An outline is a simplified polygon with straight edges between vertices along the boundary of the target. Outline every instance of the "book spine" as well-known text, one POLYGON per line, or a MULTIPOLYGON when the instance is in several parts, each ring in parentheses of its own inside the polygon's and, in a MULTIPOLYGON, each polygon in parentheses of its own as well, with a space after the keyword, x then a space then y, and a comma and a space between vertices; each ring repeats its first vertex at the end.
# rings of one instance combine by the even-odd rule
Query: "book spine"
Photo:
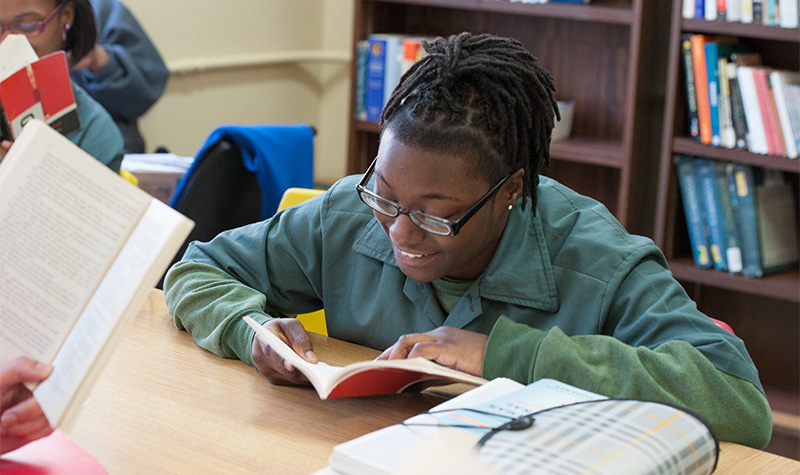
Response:
POLYGON ((756 93, 753 72, 755 68, 747 66, 739 66, 737 69, 737 78, 747 125, 748 134, 747 137, 748 148, 751 153, 764 154, 768 152, 764 127, 761 116, 760 108, 756 93))
POLYGON ((797 191, 793 185, 787 178, 784 172, 779 170, 756 168, 754 172, 754 176, 757 212, 762 270, 765 275, 771 273, 783 270, 797 265, 800 254, 798 243, 798 232, 799 228, 796 211, 797 201, 797 191))
POLYGON ((398 85, 401 74, 401 65, 403 60, 402 56, 403 52, 402 47, 402 38, 397 36, 387 36, 386 41, 385 69, 384 82, 384 89, 383 106, 387 103, 396 86, 398 85))
POLYGON ((775 91, 780 88, 780 82, 776 85, 774 81, 778 76, 775 71, 766 71, 765 78, 769 94, 770 105, 770 109, 772 113, 772 121, 774 124, 776 137, 780 150, 780 154, 789 158, 796 158, 797 155, 794 149, 794 140, 792 136, 790 127, 785 130, 781 109, 785 107, 785 101, 781 90, 775 91))
POLYGON ((767 144, 767 153, 774 155, 781 155, 780 150, 779 138, 773 118, 773 114, 769 94, 769 89, 766 79, 766 70, 763 68, 753 68, 753 74, 757 98, 767 144))
POLYGON ((790 117, 788 98, 785 94, 785 85, 781 78, 781 72, 777 71, 772 71, 769 76, 773 89, 775 103, 778 114, 783 135, 787 158, 798 158, 797 138, 794 133, 790 117))
POLYGON ((715 193, 717 197, 720 210, 720 221, 724 236, 724 250, 728 273, 741 273, 743 269, 742 255, 733 207, 726 169, 726 164, 722 162, 713 161, 714 173, 715 193))
POLYGON ((709 109, 709 113, 711 129, 711 145, 717 146, 721 145, 720 128, 719 97, 719 81, 718 66, 719 50, 716 41, 706 41, 704 46, 705 52, 705 59, 708 87, 709 109))
POLYGON ((727 75, 728 68, 727 67, 728 61, 725 57, 718 60, 719 87, 720 93, 719 105, 720 117, 720 132, 721 146, 728 148, 735 148, 736 144, 736 135, 733 124, 730 90, 730 82, 727 75))
POLYGON ((718 0, 705 0, 704 9, 704 16, 705 20, 709 21, 713 21, 717 19, 718 12, 717 7, 718 0))
POLYGON ((763 24, 764 20, 763 0, 752 0, 752 22, 756 24, 763 24))
POLYGON ((784 83, 783 86, 783 92, 786 98, 786 102, 792 131, 799 154, 800 152, 800 85, 784 83))
POLYGON ((708 240, 702 203, 698 185, 693 169, 692 157, 686 156, 679 156, 677 162, 677 174, 690 242, 692 249, 692 255, 696 266, 700 268, 711 268, 711 262, 708 249, 708 240))
POLYGON ((737 67, 735 62, 728 62, 726 66, 730 99, 732 120, 735 134, 735 147, 739 149, 747 149, 747 126, 742 103, 742 99, 737 78, 737 67))
POLYGON ((355 118, 358 120, 367 120, 366 105, 366 98, 367 92, 366 88, 367 76, 367 66, 369 58, 369 43, 366 39, 356 42, 356 49, 357 61, 355 101, 355 118))
POLYGON ((741 0, 727 0, 726 17, 725 16, 726 21, 731 22, 739 22, 741 19, 741 0))
POLYGON ((727 270, 727 261, 724 249, 726 240, 723 227, 721 221, 721 215, 719 199, 716 194, 716 189, 714 175, 714 164, 711 160, 699 158, 695 158, 693 162, 704 205, 705 213, 709 236, 709 248, 713 266, 717 270, 727 270))
POLYGON ((683 0, 682 9, 682 17, 686 19, 693 19, 695 11, 695 0, 683 0))
POLYGON ((385 40, 381 38, 371 37, 368 39, 369 53, 367 67, 365 104, 367 121, 379 122, 383 106, 386 49, 385 40))
POLYGON ((800 0, 780 0, 779 6, 780 26, 784 28, 798 28, 800 21, 800 0))
POLYGON ((698 120, 700 135, 700 142, 704 144, 711 144, 712 135, 711 124, 708 82, 705 54, 705 45, 706 37, 701 34, 692 34, 691 39, 692 53, 696 95, 697 95, 698 120))
POLYGON ((695 9, 694 18, 697 19, 703 19, 705 16, 705 1, 709 1, 710 2, 715 0, 695 0, 695 9))
POLYGON ((774 26, 778 25, 779 21, 777 9, 777 0, 765 0, 766 6, 764 10, 764 24, 770 26, 774 26))
POLYGON ((761 267, 760 246, 758 234, 758 225, 756 221, 755 190, 752 169, 749 165, 733 164, 727 164, 726 168, 734 213, 742 254, 742 274, 749 277, 759 277, 763 275, 761 267))
POLYGON ((727 11, 727 1, 725 0, 717 0, 717 18, 724 20, 726 19, 727 11))
POLYGON ((681 45, 686 91, 687 108, 689 131, 690 137, 696 140, 700 140, 698 116, 697 98, 696 93, 691 46, 691 34, 683 34, 681 45))
POLYGON ((753 0, 741 0, 741 11, 740 20, 742 23, 749 24, 753 23, 753 0))

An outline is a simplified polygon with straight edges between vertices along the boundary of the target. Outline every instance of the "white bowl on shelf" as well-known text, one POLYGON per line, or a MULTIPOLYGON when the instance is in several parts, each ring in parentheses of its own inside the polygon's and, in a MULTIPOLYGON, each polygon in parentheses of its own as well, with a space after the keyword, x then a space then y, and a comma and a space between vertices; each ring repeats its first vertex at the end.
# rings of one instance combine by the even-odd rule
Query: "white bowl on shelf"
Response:
POLYGON ((557 103, 561 117, 560 121, 556 120, 552 133, 551 142, 561 141, 566 139, 570 136, 572 125, 575 105, 575 101, 557 101, 557 103))

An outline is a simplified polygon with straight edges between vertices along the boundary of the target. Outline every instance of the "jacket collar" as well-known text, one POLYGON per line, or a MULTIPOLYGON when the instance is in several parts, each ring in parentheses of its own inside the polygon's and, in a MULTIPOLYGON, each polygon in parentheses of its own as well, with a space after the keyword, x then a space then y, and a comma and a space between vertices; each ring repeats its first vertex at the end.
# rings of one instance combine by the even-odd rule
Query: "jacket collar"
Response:
MULTIPOLYGON (((477 281, 479 297, 534 308, 550 312, 556 311, 559 305, 553 270, 545 239, 540 215, 532 217, 528 200, 526 208, 522 211, 519 200, 510 213, 506 228, 493 258, 487 268, 477 281)), ((372 219, 362 230, 353 247, 354 251, 379 260, 394 267, 398 267, 389 241, 377 220, 372 219)), ((420 290, 418 283, 407 278, 405 290, 413 289, 420 290)))

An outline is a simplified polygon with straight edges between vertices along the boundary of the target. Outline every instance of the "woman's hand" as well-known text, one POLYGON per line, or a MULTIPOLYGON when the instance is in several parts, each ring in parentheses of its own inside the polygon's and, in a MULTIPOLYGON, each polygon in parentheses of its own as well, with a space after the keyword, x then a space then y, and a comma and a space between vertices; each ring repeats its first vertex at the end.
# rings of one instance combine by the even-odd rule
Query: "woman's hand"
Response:
MULTIPOLYGON (((299 371, 275 352, 271 347, 256 334, 253 341, 251 354, 256 367, 271 383, 282 385, 309 385, 308 379, 299 371)), ((318 361, 308 334, 300 321, 293 318, 278 318, 264 323, 263 327, 279 337, 300 356, 305 360, 316 365, 318 361)))
POLYGON ((48 435, 53 431, 38 403, 33 397, 31 392, 23 383, 38 382, 47 378, 52 371, 52 366, 36 362, 26 357, 21 357, 0 365, 0 453, 5 453, 16 449, 28 443, 48 435))
POLYGON ((384 351, 377 359, 400 359, 418 357, 422 357, 452 368, 475 375, 480 376, 482 371, 483 357, 488 339, 486 335, 449 327, 441 327, 428 332, 402 335, 396 343, 384 351))
POLYGON ((3 159, 10 149, 11 146, 13 142, 9 140, 3 140, 1 141, 0 142, 0 163, 1 163, 3 159))

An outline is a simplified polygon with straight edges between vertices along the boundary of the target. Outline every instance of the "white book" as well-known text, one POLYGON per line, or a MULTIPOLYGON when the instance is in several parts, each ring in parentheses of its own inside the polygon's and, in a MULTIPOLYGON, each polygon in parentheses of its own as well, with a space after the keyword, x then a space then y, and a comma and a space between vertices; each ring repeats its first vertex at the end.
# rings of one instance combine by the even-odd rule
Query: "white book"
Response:
POLYGON ((695 0, 683 0, 682 9, 682 17, 686 19, 693 19, 695 12, 695 0))
POLYGON ((800 21, 800 6, 799 8, 800 0, 780 0, 779 6, 780 22, 780 26, 784 28, 798 28, 800 21))
POLYGON ((726 21, 731 22, 739 22, 741 19, 741 0, 727 0, 726 7, 726 21))
POLYGON ((785 94, 785 84, 800 84, 800 73, 787 71, 773 70, 775 71, 768 72, 772 88, 781 129, 788 158, 798 158, 798 149, 797 144, 800 137, 795 136, 790 118, 788 104, 788 99, 785 94))
POLYGON ((137 313, 193 226, 191 221, 136 187, 100 163, 43 122, 33 119, 25 126, 0 165, 0 336, 0 364, 22 355, 54 365, 53 373, 32 392, 52 427, 69 425, 128 324, 137 313))
POLYGON ((748 24, 753 23, 753 0, 741 0, 741 9, 740 22, 748 24))
POLYGON ((704 6, 705 20, 710 21, 714 21, 717 19, 718 15, 717 3, 716 0, 705 0, 704 6))
POLYGON ((748 129, 747 138, 748 148, 751 152, 761 154, 768 154, 768 149, 767 140, 758 100, 753 73, 753 67, 745 66, 739 66, 737 69, 737 77, 742 98, 742 102, 748 129))

